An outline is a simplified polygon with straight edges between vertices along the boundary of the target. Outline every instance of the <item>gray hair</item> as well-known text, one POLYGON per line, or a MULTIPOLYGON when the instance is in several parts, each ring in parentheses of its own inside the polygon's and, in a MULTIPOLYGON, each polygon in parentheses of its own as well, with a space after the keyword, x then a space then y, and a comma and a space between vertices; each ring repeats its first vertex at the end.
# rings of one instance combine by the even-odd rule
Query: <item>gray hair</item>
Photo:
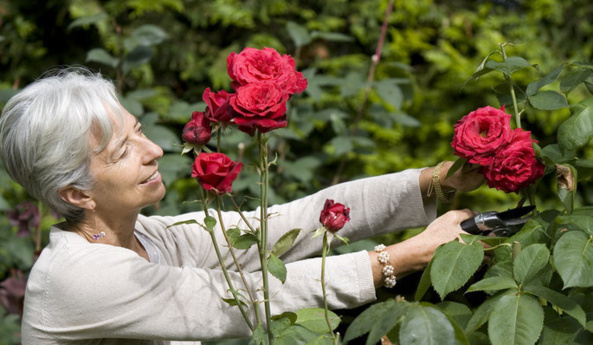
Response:
POLYGON ((94 151, 99 152, 106 147, 113 133, 113 121, 122 121, 123 116, 115 88, 112 82, 81 67, 58 70, 30 84, 8 101, 0 117, 0 151, 5 168, 13 179, 21 185, 30 195, 43 202, 69 221, 74 222, 80 221, 84 215, 84 210, 61 199, 58 193, 61 189, 70 186, 83 191, 89 191, 93 185, 93 179, 90 173, 91 150, 89 146, 89 135, 96 135, 100 142, 99 147, 94 151))

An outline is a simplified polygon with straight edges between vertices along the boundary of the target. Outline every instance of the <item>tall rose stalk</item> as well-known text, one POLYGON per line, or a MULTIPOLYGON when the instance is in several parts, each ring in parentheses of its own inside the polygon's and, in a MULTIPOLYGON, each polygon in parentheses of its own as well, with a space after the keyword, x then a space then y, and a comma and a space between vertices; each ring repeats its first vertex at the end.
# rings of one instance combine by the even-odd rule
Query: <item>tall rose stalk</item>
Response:
MULTIPOLYGON (((259 155, 257 165, 260 175, 260 218, 259 231, 250 227, 245 236, 257 236, 256 240, 261 264, 263 288, 263 299, 266 324, 270 325, 272 319, 269 292, 269 262, 272 258, 272 254, 268 247, 268 201, 269 171, 267 133, 273 130, 287 126, 287 102, 293 94, 302 92, 307 87, 307 81, 300 72, 296 72, 294 59, 287 55, 281 55, 272 48, 257 49, 247 47, 240 53, 231 53, 227 59, 227 68, 234 94, 223 91, 214 92, 207 88, 202 97, 207 106, 206 112, 194 112, 191 121, 184 127, 183 136, 185 143, 184 153, 194 151, 196 156, 192 169, 192 177, 196 178, 205 193, 202 198, 203 208, 207 214, 204 227, 209 231, 230 290, 237 305, 252 331, 263 327, 257 306, 260 302, 249 289, 238 262, 230 239, 222 222, 220 197, 232 193, 232 184, 241 171, 242 163, 234 162, 221 152, 211 153, 207 145, 214 127, 218 132, 216 148, 220 152, 220 142, 223 130, 228 127, 235 127, 251 136, 256 138, 259 155), (215 199, 219 225, 222 229, 231 255, 237 266, 250 302, 254 306, 257 324, 252 326, 240 295, 228 275, 213 231, 217 221, 207 213, 210 197, 215 199)), ((241 211, 239 206, 231 199, 246 224, 250 224, 241 211)), ((268 342, 273 343, 272 333, 268 331, 268 342)))

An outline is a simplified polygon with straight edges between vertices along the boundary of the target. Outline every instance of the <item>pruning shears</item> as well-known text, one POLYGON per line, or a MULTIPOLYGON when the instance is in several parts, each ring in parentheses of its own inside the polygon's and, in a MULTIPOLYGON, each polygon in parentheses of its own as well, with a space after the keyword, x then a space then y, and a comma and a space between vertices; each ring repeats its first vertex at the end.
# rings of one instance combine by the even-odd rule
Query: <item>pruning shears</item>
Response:
POLYGON ((478 214, 474 217, 464 221, 461 224, 462 229, 467 232, 472 234, 489 235, 493 235, 497 237, 509 237, 517 233, 528 220, 533 217, 524 217, 529 213, 535 209, 535 206, 526 206, 512 209, 502 212, 491 211, 478 214))

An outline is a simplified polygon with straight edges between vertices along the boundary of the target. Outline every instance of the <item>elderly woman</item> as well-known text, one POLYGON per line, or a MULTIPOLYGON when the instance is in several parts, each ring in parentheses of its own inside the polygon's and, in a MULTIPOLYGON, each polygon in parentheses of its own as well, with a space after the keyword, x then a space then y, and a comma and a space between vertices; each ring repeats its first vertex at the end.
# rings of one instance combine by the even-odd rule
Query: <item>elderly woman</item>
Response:
MULTIPOLYGON (((66 221, 51 227, 49 246, 43 250, 28 278, 22 326, 23 345, 76 344, 166 344, 178 340, 200 340, 250 336, 250 331, 237 309, 223 301, 229 294, 208 233, 194 224, 171 225, 191 218, 203 223, 204 213, 199 212, 173 217, 147 217, 140 214, 142 208, 160 201, 166 192, 157 165, 163 151, 142 133, 141 123, 120 105, 112 83, 97 75, 81 69, 63 71, 30 84, 7 103, 0 118, 0 142, 3 162, 10 175, 30 193, 64 217, 66 221)), ((456 239, 461 231, 459 223, 473 215, 469 210, 451 211, 435 220, 435 199, 429 194, 434 168, 412 170, 340 184, 299 200, 270 208, 270 243, 275 243, 282 234, 294 228, 313 229, 319 227, 319 213, 328 197, 350 206, 352 220, 341 231, 342 235, 355 240, 429 224, 425 231, 414 237, 386 248, 396 278, 424 268, 438 245, 456 239)), ((310 234, 302 233, 291 249, 282 256, 288 270, 285 285, 271 278, 272 314, 323 305, 319 281, 321 265, 319 259, 306 259, 320 254, 322 241, 311 241, 310 234)), ((327 297, 330 308, 351 308, 375 300, 375 288, 385 284, 377 252, 362 251, 328 258, 326 265, 327 297)), ((444 191, 475 189, 482 181, 474 172, 458 171, 449 179, 443 179, 451 163, 446 163, 435 177, 444 191)), ((257 250, 253 249, 239 252, 238 259, 246 272, 246 280, 254 292, 262 285, 257 250)), ((223 213, 224 223, 248 228, 236 212, 223 213)), ((239 274, 231 274, 231 279, 241 286, 239 274)), ((247 213, 246 219, 256 219, 256 214, 247 213)))

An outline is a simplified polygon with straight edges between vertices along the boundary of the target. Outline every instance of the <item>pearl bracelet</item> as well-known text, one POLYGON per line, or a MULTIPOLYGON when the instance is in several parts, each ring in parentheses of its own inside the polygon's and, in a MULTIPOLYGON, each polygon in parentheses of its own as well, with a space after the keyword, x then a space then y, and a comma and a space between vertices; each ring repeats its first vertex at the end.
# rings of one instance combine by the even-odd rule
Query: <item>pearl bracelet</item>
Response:
POLYGON ((385 278, 385 287, 389 288, 393 288, 396 284, 396 278, 394 274, 394 267, 389 264, 390 259, 389 254, 385 251, 386 247, 383 243, 378 245, 373 248, 378 254, 377 260, 383 265, 382 272, 385 278))

